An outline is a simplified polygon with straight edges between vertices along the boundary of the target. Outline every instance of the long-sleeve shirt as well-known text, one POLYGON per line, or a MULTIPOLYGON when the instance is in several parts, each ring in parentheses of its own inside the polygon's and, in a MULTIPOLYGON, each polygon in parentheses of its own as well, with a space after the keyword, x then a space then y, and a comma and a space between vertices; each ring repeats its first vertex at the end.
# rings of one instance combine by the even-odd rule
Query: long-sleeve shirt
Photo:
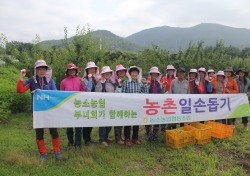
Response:
POLYGON ((111 81, 106 81, 103 83, 102 83, 99 81, 96 86, 95 88, 95 92, 107 92, 114 93, 115 91, 115 85, 110 82, 111 81))
POLYGON ((230 92, 231 93, 239 93, 238 84, 237 86, 236 79, 235 81, 232 77, 228 77, 227 83, 226 86, 226 90, 227 88, 230 92))
POLYGON ((235 80, 237 81, 237 83, 239 89, 239 93, 245 93, 249 92, 250 88, 250 81, 247 77, 246 79, 246 83, 244 83, 244 79, 239 79, 235 80))
POLYGON ((85 87, 81 82, 80 77, 76 76, 69 76, 67 77, 61 81, 60 90, 65 91, 85 91, 85 87))
POLYGON ((122 88, 121 92, 124 93, 148 93, 148 88, 147 84, 143 84, 138 82, 139 81, 129 81, 127 80, 123 82, 122 88))
POLYGON ((223 80, 222 82, 220 82, 216 79, 213 79, 212 82, 213 89, 212 93, 215 94, 224 94, 226 92, 223 80))
POLYGON ((19 79, 17 83, 16 91, 19 93, 22 93, 28 90, 29 89, 31 90, 29 91, 37 90, 35 89, 48 90, 57 90, 57 89, 53 80, 50 80, 49 84, 48 81, 47 83, 45 76, 42 80, 41 82, 36 76, 36 81, 35 83, 34 78, 31 78, 24 82, 23 81, 19 79))
POLYGON ((204 81, 204 85, 201 81, 197 87, 198 91, 199 94, 203 94, 212 93, 213 87, 212 88, 212 83, 206 80, 204 81))
POLYGON ((175 77, 170 77, 164 76, 163 78, 162 76, 161 82, 163 86, 164 88, 165 86, 165 92, 169 92, 171 83, 174 79, 175 81, 175 77))
POLYGON ((169 93, 172 94, 189 94, 190 90, 189 89, 189 82, 186 80, 185 79, 181 82, 177 79, 176 79, 172 81, 170 86, 170 90, 169 93))
POLYGON ((96 82, 92 77, 92 81, 91 79, 90 81, 87 75, 85 78, 84 76, 84 82, 85 88, 87 92, 95 92, 95 88, 96 82))

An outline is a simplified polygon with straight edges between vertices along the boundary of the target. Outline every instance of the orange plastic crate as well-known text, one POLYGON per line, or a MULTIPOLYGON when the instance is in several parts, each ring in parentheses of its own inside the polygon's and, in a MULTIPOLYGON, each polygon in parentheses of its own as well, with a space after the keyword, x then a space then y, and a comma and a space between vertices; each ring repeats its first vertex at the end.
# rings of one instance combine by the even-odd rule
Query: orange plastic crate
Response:
POLYGON ((185 125, 190 125, 195 128, 194 133, 195 143, 198 144, 203 144, 211 142, 211 127, 207 125, 197 122, 192 122, 190 123, 185 123, 185 125))
POLYGON ((188 145, 189 144, 194 144, 194 128, 190 126, 185 126, 183 127, 178 128, 175 130, 185 130, 182 132, 177 132, 174 130, 166 130, 166 144, 171 147, 176 149, 184 147, 188 145))
POLYGON ((209 121, 205 124, 211 127, 212 128, 211 131, 211 135, 212 137, 221 139, 226 138, 232 138, 233 134, 234 126, 232 125, 226 125, 221 123, 210 121, 209 121))

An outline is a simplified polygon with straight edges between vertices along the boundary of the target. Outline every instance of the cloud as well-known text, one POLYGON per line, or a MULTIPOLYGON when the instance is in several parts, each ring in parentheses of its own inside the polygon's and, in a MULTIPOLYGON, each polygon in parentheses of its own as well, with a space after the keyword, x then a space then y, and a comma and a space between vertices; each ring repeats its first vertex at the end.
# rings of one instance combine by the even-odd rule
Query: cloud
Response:
POLYGON ((36 34, 40 34, 41 40, 56 39, 60 39, 64 37, 64 27, 68 27, 69 36, 73 36, 78 25, 85 27, 89 24, 91 29, 95 30, 102 29, 108 30, 120 36, 124 37, 147 28, 155 27, 164 25, 178 27, 190 27, 203 22, 210 23, 217 23, 235 27, 239 27, 250 28, 248 21, 250 14, 248 8, 250 5, 250 1, 246 0, 240 0, 236 1, 230 0, 222 0, 218 1, 214 0, 187 0, 154 0, 126 0, 122 1, 118 0, 83 0, 52 0, 54 1, 46 0, 40 1, 26 0, 22 1, 16 0, 2 0, 0 10, 0 23, 1 29, 0 33, 5 33, 9 40, 17 40, 25 42, 29 42, 33 40, 36 34))

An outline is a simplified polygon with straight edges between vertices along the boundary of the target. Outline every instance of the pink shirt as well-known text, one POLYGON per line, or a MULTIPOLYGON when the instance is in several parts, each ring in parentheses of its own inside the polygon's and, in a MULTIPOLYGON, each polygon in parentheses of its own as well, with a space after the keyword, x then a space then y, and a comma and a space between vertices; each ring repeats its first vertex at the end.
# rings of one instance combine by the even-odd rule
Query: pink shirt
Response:
POLYGON ((80 77, 76 76, 69 76, 67 77, 61 81, 60 90, 65 91, 84 91, 86 90, 84 84, 81 84, 80 77))

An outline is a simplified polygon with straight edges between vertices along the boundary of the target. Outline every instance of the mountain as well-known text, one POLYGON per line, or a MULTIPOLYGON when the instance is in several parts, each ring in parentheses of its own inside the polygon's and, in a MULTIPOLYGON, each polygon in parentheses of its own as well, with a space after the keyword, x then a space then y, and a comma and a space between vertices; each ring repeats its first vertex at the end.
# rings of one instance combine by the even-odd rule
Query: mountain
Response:
POLYGON ((180 49, 186 49, 190 42, 195 43, 199 41, 203 41, 205 46, 214 46, 218 40, 222 40, 225 46, 234 46, 240 49, 247 48, 245 47, 250 47, 250 29, 240 28, 235 28, 222 25, 218 24, 207 23, 203 23, 192 27, 186 28, 173 27, 165 26, 146 29, 126 37, 126 39, 136 44, 147 48, 151 48, 152 44, 158 45, 161 49, 162 48, 166 49, 170 51, 177 51, 180 49))
MULTIPOLYGON (((99 45, 102 44, 102 46, 107 46, 109 50, 119 50, 134 51, 138 51, 143 49, 144 48, 133 43, 124 38, 118 36, 114 34, 109 31, 105 30, 97 30, 92 32, 91 31, 91 36, 99 41, 99 45)), ((64 47, 64 43, 63 45, 64 40, 62 39, 58 40, 49 40, 40 42, 40 45, 45 48, 49 48, 50 47, 55 46, 58 48, 64 47)), ((70 43, 73 42, 73 38, 75 37, 70 37, 72 38, 68 38, 68 42, 70 43)))
MULTIPOLYGON (((243 49, 250 46, 250 29, 240 28, 236 28, 222 25, 218 24, 207 23, 203 23, 192 27, 185 28, 165 26, 152 28, 143 30, 139 32, 133 34, 125 38, 120 37, 107 30, 98 30, 91 32, 92 36, 98 40, 103 46, 107 46, 109 50, 116 50, 137 51, 142 50, 146 48, 152 48, 152 44, 159 46, 160 48, 175 52, 179 50, 186 50, 190 42, 195 43, 199 41, 203 41, 205 46, 214 46, 218 40, 222 40, 225 46, 233 46, 238 48, 243 49)), ((54 46, 59 47, 63 47, 63 39, 59 40, 54 40, 44 41, 39 44, 46 48, 54 46)), ((67 40, 71 43, 73 40, 73 36, 67 40)))

